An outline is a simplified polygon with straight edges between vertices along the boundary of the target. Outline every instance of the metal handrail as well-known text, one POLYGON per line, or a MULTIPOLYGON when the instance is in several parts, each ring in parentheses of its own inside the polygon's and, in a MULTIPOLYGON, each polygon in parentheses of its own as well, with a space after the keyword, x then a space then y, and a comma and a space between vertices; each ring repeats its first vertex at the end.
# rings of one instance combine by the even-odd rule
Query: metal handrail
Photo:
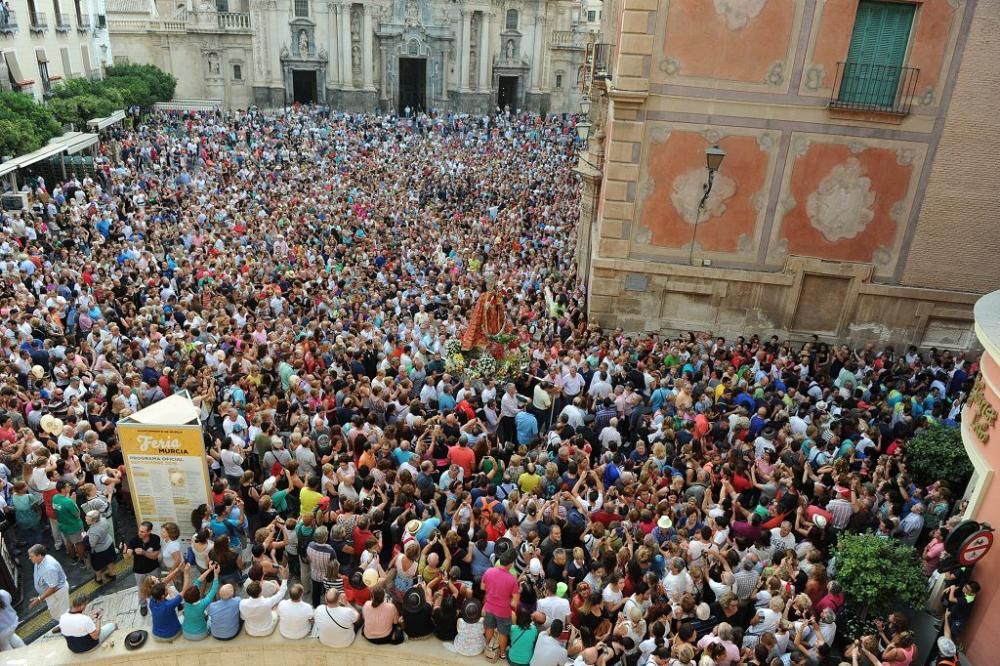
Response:
POLYGON ((17 31, 18 27, 16 12, 12 10, 7 10, 5 19, 1 14, 0 17, 0 33, 13 33, 17 31))
POLYGON ((33 31, 43 31, 48 28, 47 18, 43 12, 36 12, 30 18, 30 29, 33 31))
POLYGON ((838 62, 829 107, 837 109, 876 112, 903 116, 910 113, 914 97, 916 93, 919 68, 851 62, 838 62))

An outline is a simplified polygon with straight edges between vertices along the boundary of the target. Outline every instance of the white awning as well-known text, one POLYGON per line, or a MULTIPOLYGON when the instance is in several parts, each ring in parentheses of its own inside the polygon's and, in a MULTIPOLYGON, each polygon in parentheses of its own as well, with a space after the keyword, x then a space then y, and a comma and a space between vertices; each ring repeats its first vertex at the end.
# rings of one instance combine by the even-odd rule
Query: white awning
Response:
POLYGON ((73 137, 64 142, 65 151, 70 154, 77 153, 90 147, 98 143, 99 139, 98 135, 93 133, 79 133, 78 136, 73 137))
POLYGON ((122 110, 117 110, 108 117, 91 119, 87 124, 91 130, 100 130, 123 121, 125 117, 125 112, 122 110))
POLYGON ((99 139, 98 135, 92 133, 70 132, 61 136, 51 139, 47 145, 33 152, 16 157, 0 165, 0 178, 12 172, 52 157, 59 155, 64 152, 76 153, 98 143, 99 139))
POLYGON ((11 161, 16 163, 18 168, 23 168, 59 154, 63 151, 63 145, 57 140, 31 153, 17 157, 11 161))
POLYGON ((170 396, 130 415, 126 419, 146 425, 185 425, 199 422, 200 412, 184 391, 170 396))

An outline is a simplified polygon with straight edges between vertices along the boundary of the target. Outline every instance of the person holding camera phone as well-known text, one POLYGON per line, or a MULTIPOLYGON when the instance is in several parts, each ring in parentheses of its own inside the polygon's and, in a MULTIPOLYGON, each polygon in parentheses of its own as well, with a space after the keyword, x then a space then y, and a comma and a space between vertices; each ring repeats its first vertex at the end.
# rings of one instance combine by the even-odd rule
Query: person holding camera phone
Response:
POLYGON ((75 654, 82 654, 94 650, 107 640, 117 628, 117 623, 101 623, 103 616, 103 610, 98 610, 88 615, 85 611, 87 606, 90 602, 90 598, 85 595, 81 595, 70 603, 70 609, 59 618, 59 629, 66 642, 68 649, 75 654))

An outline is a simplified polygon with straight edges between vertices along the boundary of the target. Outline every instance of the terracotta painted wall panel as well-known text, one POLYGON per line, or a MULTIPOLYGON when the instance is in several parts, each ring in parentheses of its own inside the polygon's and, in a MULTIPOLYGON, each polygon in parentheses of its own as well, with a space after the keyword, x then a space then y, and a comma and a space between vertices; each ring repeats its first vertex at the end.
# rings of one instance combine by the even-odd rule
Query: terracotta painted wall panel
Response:
MULTIPOLYGON (((837 63, 845 60, 848 52, 858 4, 858 0, 830 0, 818 4, 813 32, 814 38, 811 68, 815 73, 818 88, 831 89, 836 71, 837 63)), ((803 81, 809 86, 812 77, 808 68, 803 81)))
POLYGON ((869 262, 877 260, 876 253, 894 248, 899 230, 892 208, 906 199, 913 174, 913 163, 901 164, 896 151, 888 148, 853 148, 849 145, 817 142, 810 143, 795 161, 789 184, 792 207, 783 218, 779 237, 786 245, 788 254, 820 257, 831 260, 869 262))
POLYGON ((942 70, 950 44, 949 39, 957 15, 956 8, 949 2, 925 2, 918 8, 914 28, 911 34, 911 47, 907 66, 920 68, 917 90, 918 96, 922 96, 928 91, 932 91, 934 97, 928 97, 928 101, 935 103, 939 100, 941 93, 939 84, 944 74, 942 70))
MULTIPOLYGON (((688 248, 691 240, 697 208, 707 176, 704 151, 710 144, 702 134, 694 131, 672 131, 664 141, 651 144, 647 165, 651 192, 644 202, 639 224, 647 231, 641 234, 639 241, 666 248, 688 248)), ((752 244, 759 215, 754 199, 763 189, 768 174, 769 156, 754 135, 731 135, 720 138, 718 143, 728 153, 716 178, 712 192, 701 215, 697 233, 697 247, 713 252, 732 253, 748 250, 747 244, 752 244)))
POLYGON ((753 83, 768 83, 769 74, 778 85, 773 66, 787 77, 787 59, 796 13, 795 3, 788 0, 669 0, 663 51, 665 65, 661 65, 671 75, 753 83))

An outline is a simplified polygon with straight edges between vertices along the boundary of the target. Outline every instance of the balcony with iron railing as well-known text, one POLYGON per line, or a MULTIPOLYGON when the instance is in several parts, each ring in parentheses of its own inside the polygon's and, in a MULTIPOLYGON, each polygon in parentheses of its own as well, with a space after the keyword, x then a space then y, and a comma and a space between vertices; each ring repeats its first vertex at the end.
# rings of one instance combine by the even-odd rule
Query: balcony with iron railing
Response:
POLYGON ((34 33, 44 33, 48 28, 48 24, 47 19, 44 13, 35 11, 30 18, 30 31, 34 33))
POLYGON ((13 10, 9 10, 5 14, 0 12, 0 34, 12 34, 16 32, 18 28, 18 23, 16 14, 13 10))
POLYGON ((585 48, 586 44, 586 33, 573 30, 556 30, 552 32, 550 43, 552 48, 563 49, 581 50, 585 48))
POLYGON ((218 25, 221 30, 230 31, 251 31, 251 17, 249 13, 241 12, 218 12, 218 25))
POLYGON ((70 32, 71 26, 69 15, 65 13, 57 13, 55 16, 55 28, 57 32, 63 33, 70 32))
POLYGON ((83 33, 88 33, 91 29, 91 20, 89 15, 79 15, 77 22, 77 28, 78 32, 83 33))
POLYGON ((919 68, 846 62, 838 62, 829 107, 833 109, 852 111, 880 113, 901 116, 909 115, 919 76, 919 68))

